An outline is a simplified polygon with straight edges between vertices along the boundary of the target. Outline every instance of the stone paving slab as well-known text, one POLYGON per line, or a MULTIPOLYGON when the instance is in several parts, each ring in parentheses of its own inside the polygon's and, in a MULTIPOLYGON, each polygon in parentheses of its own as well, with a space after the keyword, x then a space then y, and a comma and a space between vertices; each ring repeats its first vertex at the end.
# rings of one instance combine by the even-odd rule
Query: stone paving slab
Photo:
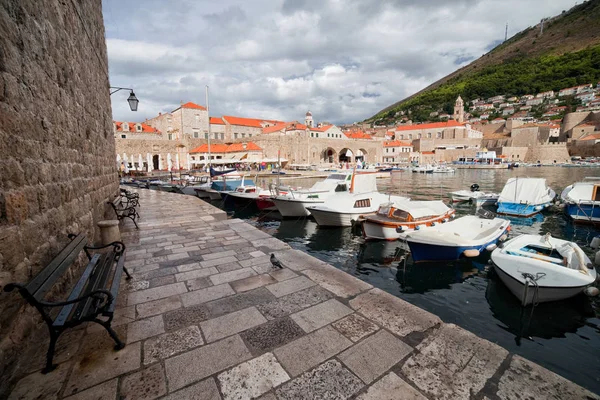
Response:
POLYGON ((393 372, 391 372, 373 384, 367 391, 356 398, 358 400, 426 400, 428 399, 393 372))
POLYGON ((331 299, 327 301, 308 308, 291 315, 291 317, 305 332, 311 332, 329 324, 342 318, 353 312, 351 309, 334 299, 331 299))
POLYGON ((223 316, 206 321, 200 323, 201 329, 206 339, 209 343, 234 334, 241 332, 266 322, 266 320, 254 306, 240 311, 230 313, 223 316))
POLYGON ((267 286, 267 289, 273 293, 277 297, 281 297, 315 285, 315 283, 309 279, 303 276, 298 276, 298 277, 290 279, 271 285, 267 286))
POLYGON ((154 337, 144 342, 144 352, 143 363, 146 365, 162 360, 179 353, 186 351, 204 344, 201 332, 198 326, 191 325, 179 330, 154 337))
POLYGON ((187 288, 183 282, 176 283, 134 292, 128 294, 128 305, 134 305, 142 303, 172 296, 178 294, 187 293, 187 288))
POLYGON ((295 376, 311 368, 342 351, 353 344, 347 339, 330 326, 327 326, 308 335, 300 338, 277 349, 274 352, 277 357, 288 372, 295 376))
POLYGON ((424 392, 436 398, 445 399, 469 398, 471 393, 478 393, 484 386, 487 380, 491 378, 508 355, 506 350, 463 329, 453 324, 444 324, 439 330, 426 338, 416 348, 420 351, 409 358, 402 368, 402 373, 420 389, 424 392))
POLYGON ((66 397, 65 400, 114 400, 117 396, 118 383, 118 379, 116 378, 98 385, 91 388, 78 393, 72 396, 66 397))
POLYGON ((194 350, 169 358, 165 362, 165 367, 170 390, 176 390, 195 382, 199 381, 209 376, 252 358, 250 353, 239 336, 236 335, 220 341, 200 347, 194 350))
POLYGON ((250 350, 255 356, 274 349, 305 335, 305 333, 291 318, 283 318, 274 320, 247 330, 240 335, 244 340, 250 350))
POLYGON ((138 400, 155 399, 166 394, 167 393, 166 382, 163 366, 159 363, 131 374, 125 377, 121 380, 120 391, 120 400, 138 400))
POLYGON ((213 378, 209 378, 205 380, 175 392, 163 398, 163 400, 221 400, 222 398, 215 382, 213 378))
POLYGON ((337 360, 330 360, 307 372, 276 390, 276 395, 279 400, 312 399, 346 399, 350 397, 361 389, 363 384, 359 379, 346 369, 337 360))
POLYGON ((289 380, 289 376, 277 361, 271 352, 243 363, 229 370, 218 375, 222 394, 224 399, 248 399, 255 398, 263 394, 289 380))
POLYGON ((345 336, 354 342, 356 342, 372 333, 376 332, 380 327, 365 318, 357 314, 353 314, 331 324, 333 327, 345 336))
POLYGON ((395 336, 384 330, 380 331, 358 343, 341 353, 338 357, 349 369, 367 384, 372 382, 391 368, 410 353, 413 349, 395 336))
POLYGON ((382 291, 379 289, 373 289, 358 296, 350 301, 350 306, 357 311, 369 319, 380 325, 385 327, 397 335, 404 336, 416 331, 422 332, 434 326, 443 323, 438 317, 394 296, 382 291))
POLYGON ((513 355, 509 368, 503 375, 499 382, 497 396, 501 399, 505 400, 521 398, 530 399, 600 399, 600 397, 554 373, 517 355, 513 355))
POLYGON ((208 288, 198 290, 186 293, 180 297, 185 307, 187 307, 203 303, 231 295, 236 294, 229 284, 226 283, 221 285, 208 287, 208 288))

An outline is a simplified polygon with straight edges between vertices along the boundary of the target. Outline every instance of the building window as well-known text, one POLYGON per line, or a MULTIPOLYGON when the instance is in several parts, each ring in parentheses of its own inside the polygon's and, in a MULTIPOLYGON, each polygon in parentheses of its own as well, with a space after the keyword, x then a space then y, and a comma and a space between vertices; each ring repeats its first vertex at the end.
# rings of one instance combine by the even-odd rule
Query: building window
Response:
POLYGON ((140 124, 137 124, 136 127, 137 132, 141 132, 142 130, 142 128, 140 124))
POLYGON ((245 138, 246 136, 245 132, 244 134, 243 132, 241 135, 242 138, 245 138))
POLYGON ((193 133, 193 137, 195 138, 199 138, 199 132, 198 130, 194 130, 193 133))
POLYGON ((224 133, 220 133, 220 136, 221 140, 225 140, 224 139, 225 134, 224 133))
POLYGON ((209 136, 208 132, 205 132, 204 135, 204 139, 207 140, 208 140, 209 136))
POLYGON ((236 133, 238 132, 234 133, 234 139, 238 139, 238 133, 236 133))
POLYGON ((311 137, 314 137, 314 133, 312 131, 311 133, 311 137))
POLYGON ((386 153, 389 153, 389 148, 386 148, 386 153))
POLYGON ((172 140, 173 138, 173 136, 170 132, 168 135, 168 140, 172 140))
POLYGON ((430 131, 428 134, 427 132, 427 136, 430 140, 432 137, 432 135, 430 131))
POLYGON ((214 138, 216 141, 219 137, 219 135, 216 131, 214 134, 214 138))
POLYGON ((317 134, 316 132, 316 138, 320 137, 319 136, 318 132, 317 134))
POLYGON ((126 135, 124 134, 122 134, 121 137, 122 139, 126 139, 126 135))
POLYGON ((251 132, 249 135, 249 137, 252 137, 253 136, 251 132))
POLYGON ((395 148, 392 148, 392 152, 394 153, 395 152, 395 148))
POLYGON ((412 140, 413 136, 412 138, 412 134, 410 134, 409 133, 408 138, 412 140))

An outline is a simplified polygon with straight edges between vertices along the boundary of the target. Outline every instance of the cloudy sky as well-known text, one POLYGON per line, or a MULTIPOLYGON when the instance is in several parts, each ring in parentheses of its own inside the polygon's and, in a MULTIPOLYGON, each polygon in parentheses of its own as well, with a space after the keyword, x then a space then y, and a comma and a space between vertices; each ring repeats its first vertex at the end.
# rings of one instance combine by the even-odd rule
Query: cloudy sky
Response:
POLYGON ((139 121, 176 108, 182 100, 205 104, 205 86, 209 85, 211 115, 232 115, 270 119, 303 120, 306 110, 312 110, 315 120, 342 123, 361 121, 394 102, 413 93, 482 55, 504 38, 505 23, 509 23, 509 37, 521 30, 574 5, 574 0, 215 0, 143 0, 102 0, 112 86, 133 87, 140 102, 138 112, 130 112, 126 100, 128 94, 122 91, 112 96, 114 120, 139 121))

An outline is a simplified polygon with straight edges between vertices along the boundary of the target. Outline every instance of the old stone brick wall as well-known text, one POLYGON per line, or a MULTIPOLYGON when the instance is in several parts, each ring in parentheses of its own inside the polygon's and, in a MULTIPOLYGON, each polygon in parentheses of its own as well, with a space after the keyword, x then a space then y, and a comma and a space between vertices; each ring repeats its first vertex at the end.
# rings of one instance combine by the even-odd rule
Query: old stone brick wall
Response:
POLYGON ((570 162, 570 157, 567 148, 566 143, 556 143, 554 144, 540 145, 538 146, 530 147, 525 160, 526 162, 535 163, 540 162, 545 164, 560 163, 566 163, 570 162))
MULTIPOLYGON (((114 167, 115 151, 111 112, 104 28, 100 1, 87 0, 71 1, 48 0, 43 2, 16 0, 3 0, 0 4, 0 188, 0 289, 10 282, 28 282, 67 242, 67 233, 85 232, 93 239, 96 233, 95 222, 104 218, 106 200, 118 191, 117 175, 114 167)), ((46 328, 40 324, 38 314, 15 293, 1 292, 0 300, 0 399, 14 369, 16 357, 31 336, 46 328)), ((39 342, 44 352, 48 337, 43 330, 39 342)), ((72 287, 68 276, 63 287, 72 287)))

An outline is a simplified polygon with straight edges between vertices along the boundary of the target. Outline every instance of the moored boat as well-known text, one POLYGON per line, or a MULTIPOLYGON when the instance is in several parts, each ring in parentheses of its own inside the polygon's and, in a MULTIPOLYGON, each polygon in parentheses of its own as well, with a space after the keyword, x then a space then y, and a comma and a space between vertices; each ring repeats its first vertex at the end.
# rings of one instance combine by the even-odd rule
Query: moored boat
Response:
POLYGON ((292 190, 287 193, 271 197, 271 199, 283 217, 304 217, 311 214, 306 208, 306 206, 322 203, 332 194, 338 192, 348 192, 350 188, 352 176, 352 171, 346 173, 338 172, 329 175, 325 180, 317 182, 307 190, 292 190))
POLYGON ((452 200, 454 203, 463 202, 468 202, 475 193, 478 193, 479 189, 479 184, 475 183, 470 186, 470 190, 461 190, 455 191, 450 193, 452 200))
POLYGON ((427 165, 417 166, 413 168, 412 167, 412 172, 417 173, 433 173, 434 171, 434 167, 429 164, 425 164, 427 165))
POLYGON ((575 183, 565 188, 561 194, 561 198, 565 205, 565 211, 574 222, 583 223, 600 224, 600 177, 586 177, 583 181, 575 183))
POLYGON ((393 240, 404 239, 408 233, 439 223, 445 223, 454 218, 455 210, 448 207, 441 201, 400 201, 398 202, 382 204, 376 214, 366 216, 362 227, 363 231, 363 235, 367 240, 374 239, 393 240))
POLYGON ((498 241, 506 239, 510 224, 508 220, 497 218, 490 219, 472 215, 458 218, 445 224, 437 224, 422 230, 411 232, 405 236, 415 262, 449 260, 455 260, 465 257, 476 257, 486 252, 490 252, 494 250, 498 241))
POLYGON ((504 187, 498 199, 498 214, 502 214, 521 217, 528 217, 538 213, 551 205, 556 194, 552 189, 548 187, 544 178, 510 178, 504 187))
POLYGON ((478 208, 484 205, 496 205, 500 194, 494 193, 475 192, 470 198, 470 202, 478 208))
POLYGON ((597 273, 590 260, 576 243, 555 238, 547 235, 521 235, 506 242, 503 247, 493 251, 491 257, 495 270, 502 281, 515 296, 525 305, 560 300, 572 297, 582 292, 585 288, 594 283, 597 277, 597 273))
MULTIPOLYGON (((311 205, 306 207, 315 219, 318 225, 323 226, 350 226, 362 216, 368 215, 377 212, 381 204, 392 201, 393 202, 407 201, 410 199, 405 197, 388 195, 374 191, 354 193, 353 187, 350 192, 335 193, 327 199, 321 204, 311 205)), ((357 175, 354 182, 356 186, 370 186, 376 188, 375 176, 363 175, 365 176, 357 175), (373 181, 371 182, 359 182, 361 181, 373 181)))

